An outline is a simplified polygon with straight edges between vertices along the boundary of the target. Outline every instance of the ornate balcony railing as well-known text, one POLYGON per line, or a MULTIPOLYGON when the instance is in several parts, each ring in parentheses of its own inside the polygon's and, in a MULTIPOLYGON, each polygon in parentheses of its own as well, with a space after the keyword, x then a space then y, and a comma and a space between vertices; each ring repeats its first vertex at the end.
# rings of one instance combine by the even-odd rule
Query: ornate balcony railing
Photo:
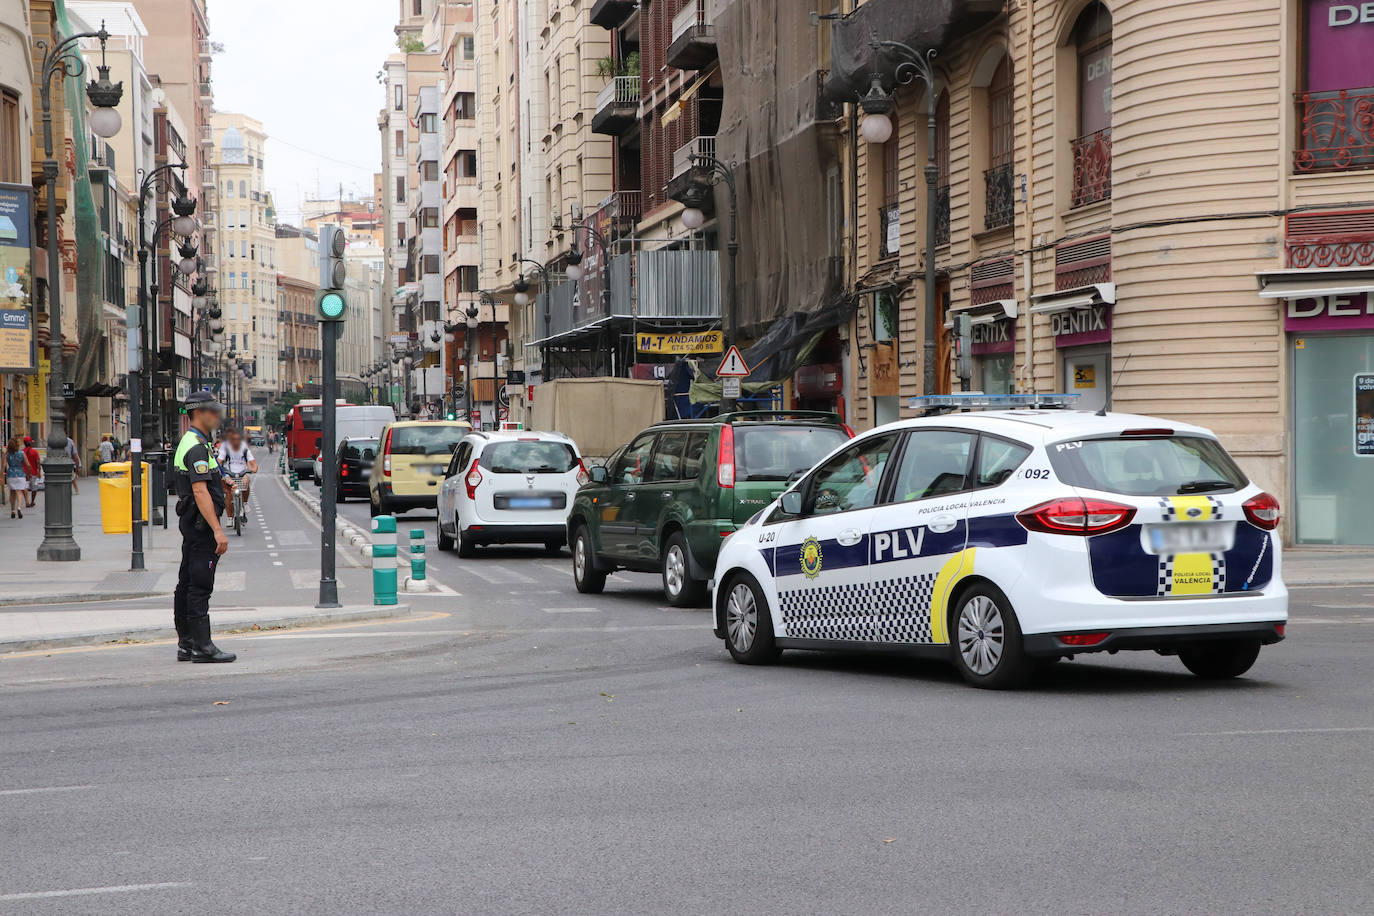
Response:
POLYGON ((1112 185, 1112 147, 1111 130, 1107 129, 1072 140, 1074 175, 1071 206, 1075 208, 1111 198, 1112 185))
POLYGON ((985 229, 990 230, 1002 228, 1011 225, 1014 219, 1015 202, 1014 191, 1014 177, 1011 163, 992 167, 985 171, 985 229))
POLYGON ((1333 171, 1374 166, 1374 87, 1334 91, 1297 93, 1296 97, 1300 130, 1298 148, 1295 152, 1294 167, 1299 172, 1333 171))
POLYGON ((936 193, 936 223, 935 238, 937 246, 948 244, 950 240, 950 189, 948 184, 937 186, 936 193))

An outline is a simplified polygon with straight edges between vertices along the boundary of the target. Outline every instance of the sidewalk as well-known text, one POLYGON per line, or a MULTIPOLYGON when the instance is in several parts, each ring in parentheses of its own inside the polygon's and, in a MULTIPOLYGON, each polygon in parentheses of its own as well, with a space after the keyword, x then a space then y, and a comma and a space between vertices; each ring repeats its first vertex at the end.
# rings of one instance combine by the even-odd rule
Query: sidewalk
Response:
POLYGON ((1282 555, 1283 577, 1286 584, 1290 586, 1348 585, 1374 585, 1374 547, 1293 547, 1285 550, 1282 555))
POLYGON ((6 561, 0 568, 0 606, 102 600, 170 594, 174 588, 180 559, 180 539, 175 527, 145 526, 145 571, 130 572, 131 542, 130 534, 110 535, 102 533, 97 478, 84 477, 79 479, 80 493, 73 496, 74 536, 83 553, 80 561, 65 563, 39 562, 35 555, 43 537, 45 494, 39 493, 36 506, 25 511, 24 519, 10 519, 0 512, 0 539, 6 544, 6 561))

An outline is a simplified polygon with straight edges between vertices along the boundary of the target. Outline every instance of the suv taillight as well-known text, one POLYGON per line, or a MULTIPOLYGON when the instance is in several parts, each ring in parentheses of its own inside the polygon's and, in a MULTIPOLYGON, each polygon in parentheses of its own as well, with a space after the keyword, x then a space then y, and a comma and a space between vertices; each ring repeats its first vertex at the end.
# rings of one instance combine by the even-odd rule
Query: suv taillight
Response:
POLYGON ((1107 533, 1124 527, 1130 523, 1137 511, 1134 507, 1095 498, 1068 497, 1048 501, 1029 508, 1017 514, 1016 518, 1027 530, 1045 533, 1087 536, 1107 533))
POLYGON ((482 481, 482 476, 479 469, 479 463, 480 459, 474 459, 464 479, 469 500, 475 500, 475 489, 482 481))
POLYGON ((733 488, 735 484, 735 453, 733 427, 727 424, 721 427, 717 461, 717 473, 718 485, 722 488, 733 488))
POLYGON ((1246 501, 1243 505, 1243 510, 1246 517, 1253 525, 1264 530, 1273 530, 1278 526, 1281 517, 1280 506, 1276 498, 1266 492, 1262 492, 1246 501))
POLYGON ((841 424, 841 427, 846 434, 848 438, 853 439, 856 435, 854 430, 847 424, 841 424))
POLYGON ((576 480, 579 486, 585 486, 591 479, 590 475, 587 470, 583 461, 579 458, 578 465, 578 471, 576 476, 576 480))

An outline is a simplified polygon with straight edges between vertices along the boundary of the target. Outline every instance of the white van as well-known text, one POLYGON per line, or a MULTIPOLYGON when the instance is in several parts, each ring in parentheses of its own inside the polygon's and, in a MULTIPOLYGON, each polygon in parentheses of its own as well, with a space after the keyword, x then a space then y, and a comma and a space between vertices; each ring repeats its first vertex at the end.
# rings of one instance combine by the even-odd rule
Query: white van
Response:
MULTIPOLYGON (((395 422, 394 410, 388 406, 369 405, 365 406, 341 406, 336 407, 336 427, 335 440, 336 444, 346 439, 377 439, 386 426, 395 422)), ((322 485, 322 453, 317 450, 312 460, 314 476, 318 487, 322 485)))

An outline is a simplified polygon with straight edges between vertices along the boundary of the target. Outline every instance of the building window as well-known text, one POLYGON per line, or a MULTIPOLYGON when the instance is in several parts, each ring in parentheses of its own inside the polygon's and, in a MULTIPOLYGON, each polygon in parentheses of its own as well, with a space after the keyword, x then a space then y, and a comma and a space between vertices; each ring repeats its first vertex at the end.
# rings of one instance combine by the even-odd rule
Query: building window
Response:
POLYGON ((422 211, 422 226, 425 228, 437 228, 439 224, 439 211, 435 208, 427 208, 422 211))
POLYGON ((455 96, 453 109, 455 120, 471 120, 475 118, 476 101, 474 93, 460 92, 455 96))
POLYGON ((895 112, 891 115, 893 122, 893 132, 882 148, 881 159, 882 194, 880 199, 879 222, 879 256, 883 258, 898 256, 900 245, 899 198, 900 194, 899 167, 900 143, 900 122, 896 119, 895 112))
POLYGON ((421 163, 420 168, 422 180, 427 181, 435 181, 439 180, 439 175, 438 162, 432 161, 426 161, 421 163))
POLYGON ((225 196, 230 198, 234 197, 234 190, 235 186, 233 180, 226 181, 225 196))
POLYGON ((420 131, 423 133, 433 133, 437 132, 437 118, 433 113, 421 114, 420 121, 420 131))
POLYGON ((239 197, 244 198, 248 197, 246 181, 240 179, 238 189, 239 197))
POLYGON ((406 236, 406 226, 404 221, 398 221, 396 224, 396 233, 395 231, 396 243, 399 245, 404 243, 406 236))
POLYGON ((17 94, 5 90, 0 92, 0 181, 18 183, 28 180, 29 176, 22 175, 22 140, 20 134, 20 108, 17 94))
POLYGON ((395 199, 397 203, 404 203, 406 198, 406 181, 403 176, 395 178, 395 199))
POLYGON ((1095 1, 1080 14, 1073 33, 1073 41, 1076 58, 1076 89, 1078 112, 1078 136, 1072 142, 1074 181, 1072 191, 1072 207, 1078 207, 1111 198, 1112 17, 1103 4, 1095 1))
POLYGON ((472 61, 475 57, 475 38, 471 35, 465 35, 462 39, 462 51, 464 60, 472 61))
POLYGON ((949 92, 944 90, 936 101, 936 150, 937 172, 936 223, 936 245, 948 245, 950 238, 950 129, 949 92))
POLYGON ((1013 87, 1009 57, 1004 55, 994 72, 988 91, 988 132, 989 168, 985 173, 985 228, 991 230, 1011 225, 1014 218, 1013 175, 1014 134, 1013 111, 1013 87))
POLYGON ((405 90, 403 85, 399 83, 393 86, 394 93, 393 106, 395 111, 404 111, 405 105, 405 90))
POLYGON ((1374 167, 1374 56, 1368 52, 1374 39, 1374 5, 1336 0, 1304 0, 1303 55, 1299 77, 1302 89, 1297 95, 1298 136, 1294 164, 1298 172, 1326 171, 1374 167))
POLYGON ((422 274, 427 275, 439 274, 441 268, 441 259, 439 255, 435 254, 422 256, 422 274))
POLYGON ((401 129, 395 130, 395 140, 394 155, 399 158, 405 157, 405 132, 401 129))

